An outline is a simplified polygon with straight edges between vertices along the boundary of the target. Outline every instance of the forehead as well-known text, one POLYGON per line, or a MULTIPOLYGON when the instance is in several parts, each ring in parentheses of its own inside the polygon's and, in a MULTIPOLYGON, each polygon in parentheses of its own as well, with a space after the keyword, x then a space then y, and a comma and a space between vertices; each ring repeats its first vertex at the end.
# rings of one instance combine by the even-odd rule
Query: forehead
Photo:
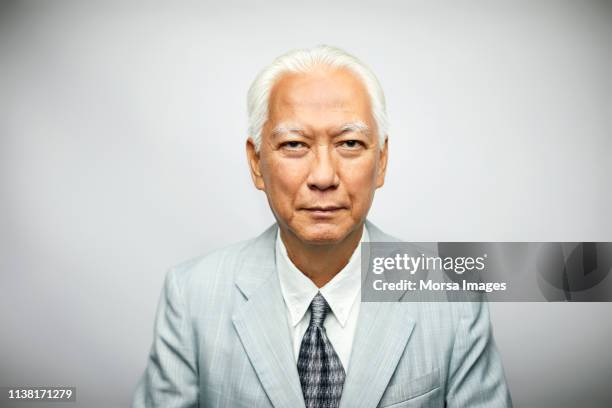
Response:
POLYGON ((269 122, 274 123, 284 120, 292 120, 301 122, 307 125, 349 119, 353 120, 357 119, 367 122, 371 122, 371 111, 369 95, 362 81, 353 73, 345 69, 338 69, 323 67, 317 67, 312 72, 304 73, 287 73, 282 75, 272 88, 269 101, 269 122))

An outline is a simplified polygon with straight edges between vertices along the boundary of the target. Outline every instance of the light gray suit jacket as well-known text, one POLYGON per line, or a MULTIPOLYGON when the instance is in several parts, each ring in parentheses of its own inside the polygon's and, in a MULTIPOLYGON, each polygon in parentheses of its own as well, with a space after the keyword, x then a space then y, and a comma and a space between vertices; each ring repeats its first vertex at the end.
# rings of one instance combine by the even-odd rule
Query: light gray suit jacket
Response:
MULTIPOLYGON (((168 272, 158 308, 153 341, 147 366, 134 394, 133 407, 222 407, 239 408, 268 407, 295 408, 304 406, 284 305, 275 265, 276 223, 258 237, 181 264, 168 272)), ((365 303, 361 306, 340 408, 407 407, 510 407, 511 403, 500 358, 494 344, 486 303, 412 302, 365 303)), ((367 222, 370 241, 385 242, 398 241, 367 222)))

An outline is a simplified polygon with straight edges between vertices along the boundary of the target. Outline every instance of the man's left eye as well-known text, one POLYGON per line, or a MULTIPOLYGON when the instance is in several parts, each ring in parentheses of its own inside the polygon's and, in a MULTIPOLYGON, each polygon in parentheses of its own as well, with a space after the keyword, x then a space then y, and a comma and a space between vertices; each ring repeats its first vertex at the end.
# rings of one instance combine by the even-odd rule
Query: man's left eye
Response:
POLYGON ((357 140, 347 140, 342 142, 341 141, 341 146, 346 148, 353 149, 363 147, 363 143, 361 141, 357 140))

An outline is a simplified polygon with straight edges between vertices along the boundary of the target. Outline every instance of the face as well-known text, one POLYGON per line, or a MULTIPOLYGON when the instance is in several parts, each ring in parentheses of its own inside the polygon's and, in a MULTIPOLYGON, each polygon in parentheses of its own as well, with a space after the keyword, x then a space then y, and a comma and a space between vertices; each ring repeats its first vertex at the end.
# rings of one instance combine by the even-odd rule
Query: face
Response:
POLYGON ((321 244, 339 243, 362 225, 370 208, 376 188, 383 186, 387 159, 387 142, 381 150, 376 125, 372 115, 369 97, 364 86, 356 76, 348 71, 321 67, 307 74, 287 74, 281 77, 272 89, 269 100, 269 117, 263 128, 260 151, 256 153, 252 139, 247 140, 247 154, 255 187, 265 192, 272 210, 281 228, 306 243, 321 244))

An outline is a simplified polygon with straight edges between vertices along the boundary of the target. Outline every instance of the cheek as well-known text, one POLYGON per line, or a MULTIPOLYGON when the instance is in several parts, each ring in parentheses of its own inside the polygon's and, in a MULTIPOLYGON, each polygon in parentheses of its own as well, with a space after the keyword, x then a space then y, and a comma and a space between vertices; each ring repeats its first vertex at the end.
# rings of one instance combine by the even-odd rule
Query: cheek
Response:
POLYGON ((375 190, 376 176, 376 162, 373 160, 365 160, 361 161, 348 162, 344 167, 343 176, 344 174, 343 180, 347 189, 352 196, 356 199, 364 200, 368 199, 372 191, 375 190))
POLYGON ((289 197, 293 197, 297 194, 307 175, 307 166, 302 161, 294 160, 270 160, 266 165, 264 171, 264 178, 266 186, 266 191, 273 196, 282 196, 285 200, 289 197))

